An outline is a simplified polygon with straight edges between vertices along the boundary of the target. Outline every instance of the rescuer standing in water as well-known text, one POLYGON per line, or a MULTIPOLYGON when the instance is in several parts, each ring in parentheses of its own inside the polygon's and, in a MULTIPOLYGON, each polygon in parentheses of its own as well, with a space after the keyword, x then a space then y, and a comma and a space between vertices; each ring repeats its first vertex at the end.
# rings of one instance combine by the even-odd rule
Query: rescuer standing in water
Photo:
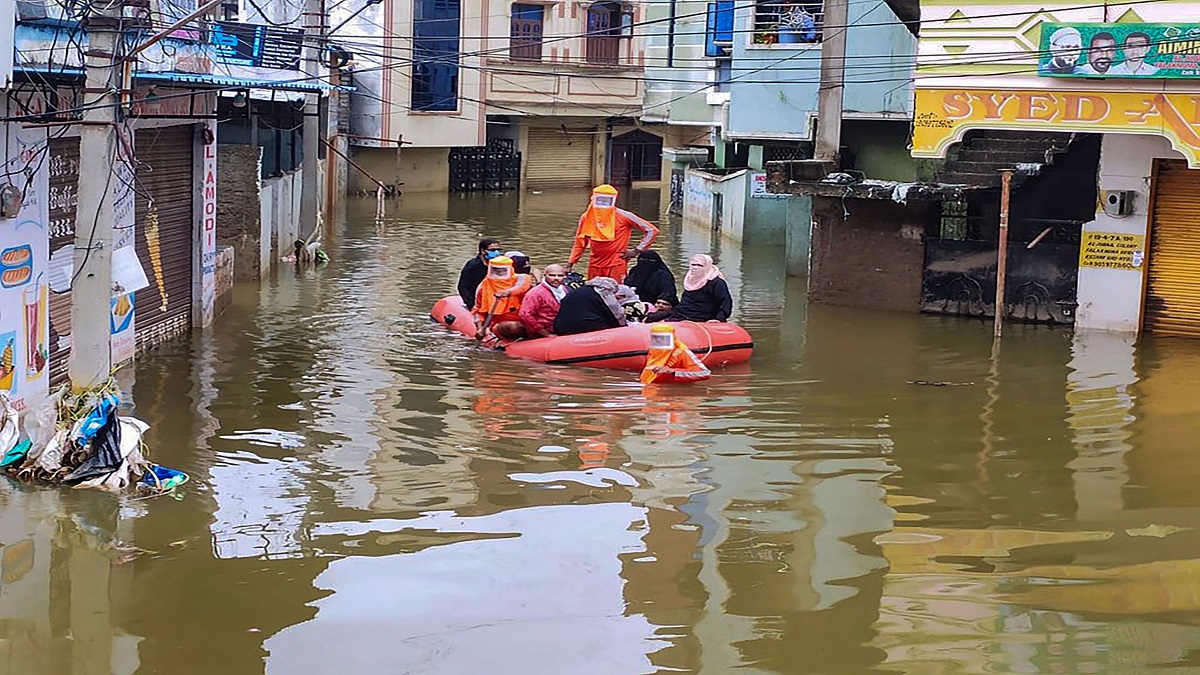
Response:
POLYGON ((568 270, 581 259, 586 248, 591 250, 586 278, 608 277, 619 280, 626 278, 627 261, 649 248, 657 236, 659 231, 653 224, 631 212, 616 207, 618 191, 610 185, 600 185, 593 190, 588 208, 580 218, 573 247, 567 265, 568 270), (634 228, 641 230, 643 235, 638 244, 631 248, 630 243, 634 228))
POLYGON ((662 323, 653 325, 650 331, 650 348, 647 355, 647 361, 639 380, 645 384, 694 382, 709 379, 711 372, 688 347, 675 339, 675 328, 671 324, 662 323))

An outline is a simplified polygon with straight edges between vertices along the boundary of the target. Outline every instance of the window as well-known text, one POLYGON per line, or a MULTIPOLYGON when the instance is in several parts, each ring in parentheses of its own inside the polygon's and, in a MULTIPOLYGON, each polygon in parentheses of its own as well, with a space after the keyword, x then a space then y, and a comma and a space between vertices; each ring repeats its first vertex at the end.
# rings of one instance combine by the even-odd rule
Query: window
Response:
POLYGON ((823 22, 823 6, 821 2, 798 2, 786 0, 757 0, 755 6, 753 40, 755 44, 811 44, 820 42, 823 22))
POLYGON ((620 63, 621 37, 631 37, 632 23, 632 15, 624 12, 621 4, 617 2, 596 2, 590 6, 587 12, 587 27, 585 56, 587 63, 610 65, 616 65, 620 63))
POLYGON ((734 30, 734 0, 720 0, 716 2, 709 2, 707 6, 706 37, 706 45, 705 52, 707 57, 715 57, 728 56, 732 45, 734 30))
POLYGON ((460 0, 414 0, 413 57, 411 107, 414 111, 456 111, 458 107, 458 86, 460 39, 460 0))
POLYGON ((510 59, 515 60, 540 61, 542 57, 542 43, 544 16, 544 7, 540 5, 514 3, 511 7, 510 42, 510 59))

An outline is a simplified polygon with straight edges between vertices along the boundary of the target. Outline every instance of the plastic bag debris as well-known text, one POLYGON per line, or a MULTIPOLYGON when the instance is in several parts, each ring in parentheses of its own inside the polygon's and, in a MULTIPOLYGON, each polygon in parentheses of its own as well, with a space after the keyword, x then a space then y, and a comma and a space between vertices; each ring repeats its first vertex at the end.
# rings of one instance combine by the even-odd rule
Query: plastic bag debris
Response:
POLYGON ((187 474, 177 470, 157 465, 151 465, 149 471, 142 477, 141 482, 145 485, 154 489, 164 491, 172 489, 187 482, 190 478, 187 474))
MULTIPOLYGON (((105 406, 109 412, 101 426, 92 431, 91 417, 100 410, 99 408, 86 418, 88 428, 82 436, 90 436, 86 444, 89 451, 83 462, 73 471, 64 477, 64 481, 71 485, 97 476, 110 474, 120 468, 123 460, 120 444, 120 424, 112 406, 105 406)), ((78 439, 79 435, 73 434, 73 439, 78 439)), ((81 446, 86 445, 76 440, 81 446)))
POLYGON ((72 433, 72 440, 80 446, 87 445, 97 433, 109 423, 114 414, 119 402, 115 396, 109 395, 101 398, 92 410, 77 421, 72 433))
POLYGON ((18 443, 11 449, 4 453, 3 457, 0 457, 0 468, 7 467, 25 459, 32 444, 29 439, 24 439, 18 443))
MULTIPOLYGON (((92 488, 118 491, 135 486, 144 489, 142 480, 153 467, 144 454, 143 435, 150 428, 145 422, 131 417, 121 417, 116 413, 121 402, 115 394, 115 387, 110 385, 91 392, 68 396, 64 387, 26 416, 29 437, 16 444, 21 435, 20 418, 14 415, 0 419, 0 468, 21 480, 71 484, 78 488, 92 488), (5 427, 9 419, 16 420, 14 435, 5 427), (4 445, 10 434, 13 438, 12 448, 4 445)), ((0 392, 0 415, 11 409, 4 394, 0 392)), ((175 471, 182 477, 168 481, 172 487, 186 481, 186 475, 175 471)), ((154 478, 147 485, 162 486, 165 480, 154 478)))

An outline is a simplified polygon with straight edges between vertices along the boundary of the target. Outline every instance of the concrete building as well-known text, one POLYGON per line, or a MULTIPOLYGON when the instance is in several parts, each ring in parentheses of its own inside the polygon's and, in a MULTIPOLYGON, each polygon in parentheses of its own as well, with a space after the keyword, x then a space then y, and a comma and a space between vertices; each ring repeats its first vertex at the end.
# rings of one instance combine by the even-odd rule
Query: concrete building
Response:
MULTIPOLYGON (((1194 64, 1194 44, 1183 39, 1197 29, 1194 23, 1165 24, 1200 14, 1198 3, 1091 5, 1081 2, 1058 2, 1035 10, 1002 12, 980 1, 954 7, 923 3, 919 74, 939 76, 918 78, 913 145, 914 157, 948 157, 959 147, 998 130, 1032 140, 1060 136, 1057 151, 1068 156, 1081 145, 1092 145, 1096 161, 1079 204, 1078 226, 1065 242, 1075 249, 1067 272, 1077 284, 1075 323, 1076 327, 1200 336, 1200 282, 1196 282, 1193 214, 1200 205, 1200 121, 1196 106, 1200 75, 1194 64)), ((1014 194, 1014 200, 1030 187, 1021 187, 1014 194)))
POLYGON ((807 274, 811 199, 786 199, 767 190, 766 162, 813 158, 824 42, 830 35, 845 34, 846 42, 842 121, 841 168, 901 180, 914 178, 914 164, 903 148, 911 112, 911 78, 916 42, 902 18, 909 19, 902 5, 849 3, 846 26, 824 26, 824 4, 760 0, 746 3, 716 3, 716 16, 708 22, 710 53, 721 55, 725 43, 730 59, 717 58, 717 90, 706 99, 721 105, 720 132, 713 152, 713 169, 689 169, 685 191, 685 219, 744 243, 787 244, 789 273, 807 274), (732 28, 728 34, 722 32, 729 22, 720 11, 730 12, 732 28))
POLYGON ((332 12, 333 35, 355 53, 347 84, 353 85, 348 139, 351 157, 367 172, 353 171, 348 177, 350 191, 375 193, 378 187, 372 178, 390 186, 401 182, 403 192, 446 192, 450 186, 448 161, 451 147, 484 146, 487 140, 483 100, 482 53, 488 46, 489 23, 484 17, 497 10, 485 4, 445 0, 387 0, 378 4, 363 3, 347 4, 332 12))

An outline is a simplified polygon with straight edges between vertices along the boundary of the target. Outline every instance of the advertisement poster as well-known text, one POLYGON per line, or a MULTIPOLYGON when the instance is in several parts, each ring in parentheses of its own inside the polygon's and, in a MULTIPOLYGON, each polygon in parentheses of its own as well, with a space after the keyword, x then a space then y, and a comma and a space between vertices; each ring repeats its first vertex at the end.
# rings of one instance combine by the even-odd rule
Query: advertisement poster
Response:
POLYGON ((1144 23, 1088 24, 1063 24, 1046 22, 1042 26, 1038 75, 1051 77, 1136 78, 1170 79, 1200 78, 1200 24, 1148 24, 1144 23))
POLYGON ((9 206, 16 213, 11 218, 0 217, 0 390, 8 394, 18 411, 37 404, 48 392, 48 306, 49 288, 46 276, 48 253, 48 175, 47 168, 48 142, 46 129, 25 129, 16 124, 7 124, 7 139, 0 172, 0 191, 6 191, 9 206))
POLYGON ((131 134, 125 129, 121 129, 120 159, 115 168, 118 180, 114 206, 114 253, 113 257, 114 281, 129 292, 117 295, 110 301, 110 325, 111 331, 110 356, 114 369, 130 363, 135 357, 135 332, 134 291, 146 286, 144 270, 138 265, 134 246, 135 240, 135 196, 132 187, 134 180, 131 134), (130 256, 134 262, 129 263, 130 256))
POLYGON ((767 186, 767 175, 764 173, 755 173, 751 175, 751 190, 750 194, 751 198, 760 199, 787 199, 789 195, 769 192, 767 186))

